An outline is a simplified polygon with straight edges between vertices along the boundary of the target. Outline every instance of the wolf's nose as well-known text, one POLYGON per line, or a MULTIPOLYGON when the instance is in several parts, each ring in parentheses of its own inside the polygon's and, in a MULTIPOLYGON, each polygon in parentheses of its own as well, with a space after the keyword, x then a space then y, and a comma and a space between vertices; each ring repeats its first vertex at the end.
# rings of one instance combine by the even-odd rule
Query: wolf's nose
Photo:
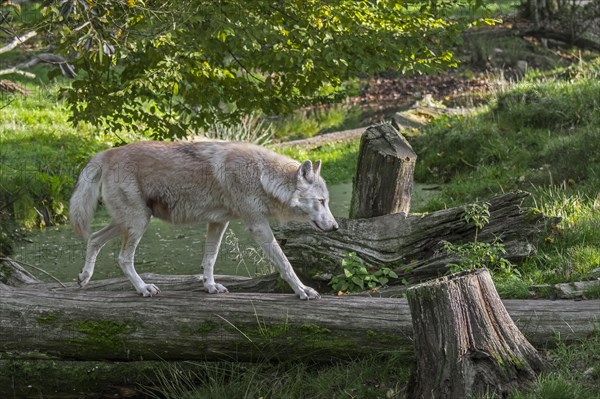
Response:
POLYGON ((336 222, 333 226, 332 231, 337 231, 339 228, 339 226, 336 222))

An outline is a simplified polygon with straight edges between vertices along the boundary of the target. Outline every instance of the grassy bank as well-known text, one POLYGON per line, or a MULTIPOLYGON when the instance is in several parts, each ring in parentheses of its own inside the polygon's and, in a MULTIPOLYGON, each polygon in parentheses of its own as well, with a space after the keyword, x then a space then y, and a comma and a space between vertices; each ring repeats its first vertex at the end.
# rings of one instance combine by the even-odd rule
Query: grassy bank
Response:
POLYGON ((539 245, 539 253, 520 267, 518 283, 524 285, 594 279, 594 270, 600 267, 600 156, 597 150, 600 145, 600 116, 597 111, 600 101, 600 64, 596 61, 568 69, 561 69, 548 76, 533 73, 522 82, 496 94, 483 109, 469 116, 443 119, 434 122, 417 137, 411 140, 419 159, 415 176, 417 181, 440 184, 440 194, 427 204, 423 210, 436 210, 482 200, 496 193, 514 190, 525 190, 534 194, 529 205, 548 215, 559 216, 564 220, 552 230, 539 245))
POLYGON ((0 217, 3 230, 0 234, 0 249, 4 254, 9 253, 17 227, 31 230, 49 225, 60 224, 66 222, 68 198, 80 169, 87 160, 90 154, 107 147, 109 143, 97 136, 95 131, 84 125, 73 127, 67 122, 68 112, 58 99, 58 86, 39 82, 21 82, 32 94, 28 96, 17 95, 2 97, 2 121, 0 128, 0 217))

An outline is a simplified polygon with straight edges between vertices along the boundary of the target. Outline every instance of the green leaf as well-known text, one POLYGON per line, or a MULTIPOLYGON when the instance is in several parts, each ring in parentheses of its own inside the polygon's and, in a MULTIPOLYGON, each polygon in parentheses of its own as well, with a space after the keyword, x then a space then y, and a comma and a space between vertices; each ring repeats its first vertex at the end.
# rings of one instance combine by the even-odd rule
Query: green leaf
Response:
POLYGON ((351 280, 354 284, 362 289, 363 287, 364 289, 364 281, 358 277, 356 276, 354 276, 351 280))

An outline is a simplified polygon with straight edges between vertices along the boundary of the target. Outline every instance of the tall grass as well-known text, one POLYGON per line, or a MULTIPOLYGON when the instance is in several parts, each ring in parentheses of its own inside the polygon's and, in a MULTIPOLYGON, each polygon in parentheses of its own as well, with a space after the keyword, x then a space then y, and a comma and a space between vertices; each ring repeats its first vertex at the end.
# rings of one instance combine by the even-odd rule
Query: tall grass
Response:
MULTIPOLYGON (((165 399, 276 398, 391 398, 406 398, 404 390, 409 380, 412 363, 412 354, 404 352, 375 355, 364 359, 330 364, 292 363, 271 363, 266 360, 258 363, 222 362, 213 363, 203 362, 186 364, 185 368, 177 365, 157 369, 157 385, 143 389, 148 397, 165 399)), ((567 345, 563 342, 545 352, 545 357, 551 362, 551 367, 541 374, 528 390, 515 391, 508 399, 600 399, 600 343, 600 336, 596 335, 585 341, 567 345)), ((499 399, 491 394, 472 399, 499 399)))
POLYGON ((174 366, 167 371, 158 373, 158 386, 153 390, 148 390, 149 397, 175 399, 185 398, 189 399, 272 398, 321 398, 326 399, 342 397, 357 398, 402 398, 402 388, 408 380, 412 358, 409 354, 400 352, 394 354, 376 355, 363 359, 347 362, 337 362, 327 365, 312 364, 304 362, 271 364, 265 361, 256 364, 229 362, 225 363, 197 363, 187 370, 174 366))

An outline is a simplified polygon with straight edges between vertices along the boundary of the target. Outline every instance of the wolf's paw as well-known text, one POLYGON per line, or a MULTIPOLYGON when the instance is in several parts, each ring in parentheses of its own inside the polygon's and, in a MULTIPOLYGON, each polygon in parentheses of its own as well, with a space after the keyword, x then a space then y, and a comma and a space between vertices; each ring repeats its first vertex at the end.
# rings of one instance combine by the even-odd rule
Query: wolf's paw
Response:
POLYGON ((144 284, 139 287, 136 288, 136 291, 140 294, 145 297, 151 297, 160 293, 160 290, 156 285, 152 284, 144 284))
POLYGON ((297 291, 296 292, 298 296, 299 296, 301 300, 305 300, 318 299, 321 297, 319 293, 315 290, 309 287, 304 286, 297 291))
POLYGON ((78 275, 78 280, 77 278, 78 285, 82 288, 86 286, 87 285, 91 278, 91 274, 84 272, 83 272, 78 275))
POLYGON ((224 293, 228 292, 227 288, 224 286, 220 284, 216 283, 204 283, 204 288, 208 293, 213 294, 224 293))

